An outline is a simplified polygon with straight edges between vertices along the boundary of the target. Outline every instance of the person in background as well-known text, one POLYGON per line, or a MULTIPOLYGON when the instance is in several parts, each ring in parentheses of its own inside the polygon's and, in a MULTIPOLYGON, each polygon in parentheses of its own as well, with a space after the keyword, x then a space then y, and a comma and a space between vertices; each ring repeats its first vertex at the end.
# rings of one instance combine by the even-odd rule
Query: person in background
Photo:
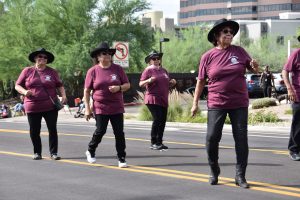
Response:
POLYGON ((270 66, 266 65, 264 70, 261 75, 260 80, 260 85, 261 85, 263 89, 264 97, 269 97, 270 99, 272 91, 272 87, 274 87, 275 89, 274 79, 273 75, 271 71, 269 71, 269 67, 270 66))
POLYGON ((228 113, 231 122, 233 135, 235 143, 236 156, 237 160, 235 182, 239 187, 246 188, 250 187, 245 177, 248 160, 248 154, 249 150, 248 145, 247 129, 248 123, 248 107, 249 103, 248 92, 245 79, 245 75, 246 69, 254 73, 258 73, 258 65, 256 61, 252 59, 242 47, 231 44, 234 37, 239 29, 239 23, 225 19, 219 19, 208 33, 208 41, 212 43, 214 47, 203 54, 200 61, 198 78, 195 91, 192 109, 191 110, 192 116, 195 116, 198 110, 198 104, 199 98, 206 84, 206 79, 208 79, 208 97, 207 101, 208 111, 207 134, 206 139, 206 147, 211 174, 208 182, 212 185, 218 184, 218 177, 220 173, 219 160, 219 143, 221 139, 223 126, 228 113))
MULTIPOLYGON (((284 66, 282 72, 283 79, 288 91, 288 97, 292 102, 292 106, 291 104, 293 114, 289 141, 288 146, 290 159, 294 160, 295 161, 299 161, 300 159, 300 153, 299 155, 300 149, 300 48, 298 48, 291 54, 284 66), (290 79, 290 74, 291 76, 291 82, 290 79)), ((300 36, 298 36, 298 39, 300 43, 300 36)))
POLYGON ((17 103, 14 107, 14 115, 15 117, 16 113, 22 113, 20 114, 25 115, 24 102, 24 95, 21 94, 20 97, 21 102, 17 103))
POLYGON ((52 101, 57 98, 56 89, 58 89, 62 97, 62 103, 67 103, 67 99, 64 87, 57 71, 47 65, 54 61, 54 55, 50 52, 43 48, 42 48, 29 54, 29 60, 35 64, 25 68, 21 73, 16 83, 15 89, 21 94, 25 96, 24 101, 24 106, 27 116, 30 128, 30 135, 34 149, 33 159, 38 160, 42 159, 42 146, 40 134, 41 128, 41 121, 44 117, 48 128, 49 134, 49 146, 51 159, 58 160, 61 158, 57 155, 58 147, 57 123, 58 113, 52 101))
POLYGON ((127 167, 125 147, 126 148, 124 129, 124 117, 123 115, 124 111, 123 92, 127 91, 130 87, 129 81, 122 67, 113 63, 112 58, 116 51, 116 49, 110 49, 108 43, 104 42, 92 51, 90 55, 93 59, 95 65, 88 70, 85 80, 84 92, 85 114, 86 121, 87 120, 91 119, 93 112, 96 120, 96 129, 91 140, 88 145, 88 150, 86 151, 87 161, 90 163, 95 163, 96 161, 95 153, 99 143, 101 142, 102 138, 106 132, 108 123, 110 120, 116 140, 115 146, 117 151, 118 165, 121 169, 127 167), (91 92, 92 92, 93 105, 91 110, 90 100, 91 92))
POLYGON ((176 85, 175 79, 170 79, 168 73, 166 69, 162 67, 160 61, 164 53, 159 53, 156 51, 152 51, 145 59, 146 64, 149 64, 143 72, 140 79, 139 86, 146 88, 145 100, 144 98, 145 103, 152 115, 153 119, 152 127, 151 132, 151 143, 150 148, 154 150, 165 150, 169 148, 163 144, 163 137, 166 121, 167 120, 168 102, 169 88, 176 85))

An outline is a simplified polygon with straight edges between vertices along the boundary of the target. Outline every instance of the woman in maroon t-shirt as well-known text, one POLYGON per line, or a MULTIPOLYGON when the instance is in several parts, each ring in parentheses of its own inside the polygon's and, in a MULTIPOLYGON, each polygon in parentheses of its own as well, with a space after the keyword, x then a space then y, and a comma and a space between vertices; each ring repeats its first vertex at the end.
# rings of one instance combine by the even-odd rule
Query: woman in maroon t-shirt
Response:
POLYGON ((84 90, 85 114, 86 121, 91 118, 92 112, 90 102, 90 95, 92 91, 93 107, 93 111, 95 115, 96 123, 96 129, 86 151, 87 161, 90 163, 96 163, 95 153, 96 149, 101 141, 106 131, 109 120, 112 126, 114 135, 115 135, 117 155, 119 160, 117 165, 122 168, 127 167, 126 160, 125 161, 126 154, 125 150, 126 146, 125 141, 125 136, 123 131, 124 123, 124 119, 123 115, 124 111, 123 92, 128 90, 130 86, 127 76, 121 66, 112 63, 112 57, 115 53, 117 49, 110 49, 107 43, 103 42, 95 49, 90 54, 93 59, 95 65, 89 69, 86 75, 84 90))
POLYGON ((218 182, 218 177, 220 173, 220 168, 218 162, 219 143, 222 135, 222 130, 227 114, 228 114, 232 125, 233 135, 236 145, 236 154, 237 159, 235 180, 237 185, 244 188, 248 188, 249 186, 245 178, 246 169, 248 161, 248 143, 247 134, 248 112, 248 107, 249 101, 245 78, 245 73, 246 69, 254 73, 258 73, 258 65, 255 60, 252 60, 246 51, 242 47, 231 45, 232 39, 239 29, 239 25, 237 22, 221 19, 216 22, 208 34, 208 39, 215 47, 202 55, 199 67, 199 73, 193 102, 193 106, 191 110, 193 117, 198 109, 198 101, 208 78, 208 121, 206 143, 209 164, 211 169, 210 184, 215 186, 218 182))
POLYGON ((142 87, 146 87, 146 92, 144 101, 151 113, 153 118, 153 122, 151 132, 151 144, 150 148, 154 150, 159 150, 168 149, 168 147, 163 144, 163 135, 167 118, 168 103, 169 87, 173 87, 176 83, 175 79, 170 79, 167 71, 161 66, 160 61, 164 53, 160 53, 153 51, 145 58, 145 62, 150 65, 144 70, 141 76, 139 85, 142 87))
POLYGON ((35 63, 34 66, 26 67, 21 73, 16 83, 15 89, 21 94, 25 95, 24 103, 25 111, 27 115, 30 128, 30 135, 34 148, 34 154, 33 159, 38 160, 42 159, 42 147, 40 135, 41 121, 44 117, 48 128, 49 134, 49 143, 51 158, 54 160, 59 160, 60 158, 57 154, 58 147, 57 124, 58 111, 55 107, 52 100, 56 100, 57 98, 56 89, 58 89, 62 97, 62 103, 66 103, 67 100, 64 88, 57 71, 46 65, 54 61, 54 55, 42 48, 29 54, 29 60, 35 63))

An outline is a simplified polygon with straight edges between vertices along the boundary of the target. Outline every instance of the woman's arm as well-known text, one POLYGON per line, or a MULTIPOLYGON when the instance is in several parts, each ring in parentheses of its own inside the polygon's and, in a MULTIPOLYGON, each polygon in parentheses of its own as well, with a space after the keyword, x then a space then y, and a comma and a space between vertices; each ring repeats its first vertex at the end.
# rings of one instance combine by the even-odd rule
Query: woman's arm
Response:
POLYGON ((92 113, 90 105, 90 95, 91 89, 85 88, 84 91, 84 95, 83 99, 85 106, 85 118, 88 122, 91 117, 92 117, 92 113))
POLYGON ((64 87, 62 86, 58 88, 59 91, 62 97, 62 103, 65 104, 67 103, 67 99, 64 87))
POLYGON ((27 90, 20 85, 15 85, 15 90, 16 90, 21 94, 22 94, 27 97, 32 95, 32 92, 29 90, 27 90))
POLYGON ((200 80, 198 78, 196 86, 195 91, 193 102, 193 105, 191 109, 192 116, 195 116, 198 110, 198 102, 201 95, 204 87, 205 87, 206 80, 202 80, 204 79, 200 80))
POLYGON ((153 82, 155 79, 154 77, 151 77, 143 81, 140 81, 139 84, 140 87, 147 87, 145 86, 153 82))

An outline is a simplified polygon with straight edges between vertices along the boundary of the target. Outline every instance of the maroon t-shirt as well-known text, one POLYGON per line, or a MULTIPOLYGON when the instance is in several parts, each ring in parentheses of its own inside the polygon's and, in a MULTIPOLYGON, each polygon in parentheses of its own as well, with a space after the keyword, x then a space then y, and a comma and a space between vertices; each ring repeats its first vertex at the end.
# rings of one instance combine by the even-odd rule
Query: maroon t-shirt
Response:
POLYGON ((232 45, 225 49, 220 49, 214 48, 206 52, 201 58, 199 68, 199 72, 198 79, 203 80, 208 79, 208 98, 207 103, 209 108, 233 109, 243 107, 248 107, 249 103, 248 92, 246 84, 245 77, 246 68, 250 69, 250 63, 251 59, 247 52, 241 47, 232 45))
POLYGON ((300 49, 297 49, 291 54, 286 63, 284 66, 284 70, 289 71, 287 72, 292 72, 292 83, 293 89, 296 95, 296 102, 300 102, 300 49))
POLYGON ((93 90, 93 95, 92 93, 93 101, 93 107, 95 114, 111 115, 116 114, 125 113, 124 107, 123 96, 123 92, 119 91, 115 93, 111 93, 109 90, 109 86, 116 85, 121 85, 125 83, 129 83, 128 79, 122 67, 113 63, 109 68, 103 68, 98 65, 91 67, 88 71, 86 75, 85 84, 85 88, 93 90))
POLYGON ((25 113, 32 113, 49 111, 55 108, 46 91, 45 90, 46 89, 53 100, 57 98, 56 88, 62 87, 63 85, 56 70, 52 68, 47 66, 44 70, 39 70, 34 67, 26 67, 21 73, 16 83, 16 84, 21 86, 27 90, 32 91, 33 95, 28 97, 25 97, 24 102, 25 113), (46 88, 44 90, 43 86, 46 88))
POLYGON ((159 105, 164 107, 168 107, 169 84, 169 80, 170 80, 168 72, 163 68, 162 67, 158 68, 152 65, 146 68, 143 72, 141 76, 140 80, 143 81, 150 78, 151 77, 155 77, 155 80, 149 84, 146 85, 146 92, 144 100, 145 104, 154 104, 159 105))

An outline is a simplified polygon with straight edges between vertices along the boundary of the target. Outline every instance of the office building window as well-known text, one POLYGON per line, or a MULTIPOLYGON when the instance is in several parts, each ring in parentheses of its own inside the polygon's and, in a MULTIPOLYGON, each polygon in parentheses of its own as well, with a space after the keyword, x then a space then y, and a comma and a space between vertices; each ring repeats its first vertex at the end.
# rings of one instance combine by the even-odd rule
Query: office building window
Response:
POLYGON ((297 4, 293 4, 292 7, 292 11, 300 11, 300 4, 299 3, 297 4))
POLYGON ((291 11, 292 7, 292 4, 275 4, 271 5, 264 5, 258 6, 258 12, 263 12, 276 11, 287 10, 291 11))

